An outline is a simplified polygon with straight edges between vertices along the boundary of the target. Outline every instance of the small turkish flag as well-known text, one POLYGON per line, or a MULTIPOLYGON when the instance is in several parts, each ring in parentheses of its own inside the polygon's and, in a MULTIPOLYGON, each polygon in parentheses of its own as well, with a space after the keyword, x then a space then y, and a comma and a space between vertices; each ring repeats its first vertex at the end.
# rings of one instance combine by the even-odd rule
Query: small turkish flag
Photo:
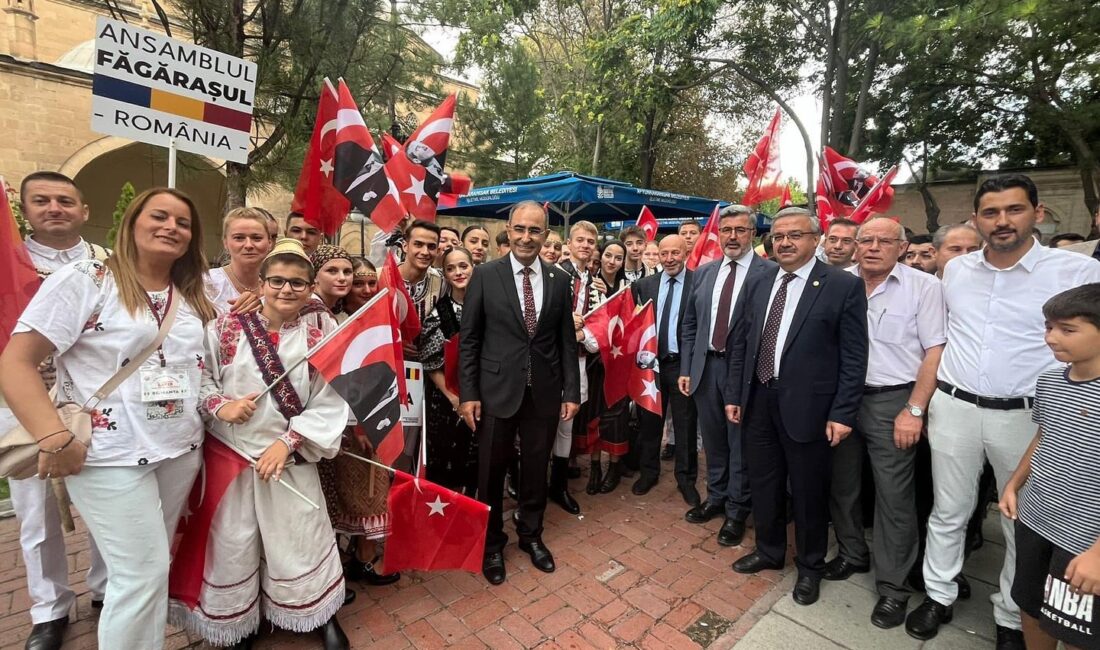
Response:
POLYGON ((420 127, 410 136, 403 146, 403 154, 391 156, 386 165, 387 171, 399 189, 401 200, 407 212, 417 218, 435 221, 438 197, 446 179, 444 168, 452 131, 456 96, 452 94, 448 96, 420 127))
POLYGON ((647 241, 654 241, 658 230, 658 224, 656 218, 647 206, 642 206, 636 225, 644 230, 646 234, 647 241))
POLYGON ((379 287, 392 289, 391 299, 395 307, 395 316, 399 325, 402 340, 412 342, 418 337, 422 329, 422 324, 414 303, 408 291, 393 254, 389 252, 379 277, 379 287))
POLYGON ((385 571, 390 573, 410 569, 428 571, 459 569, 475 573, 482 569, 489 508, 486 504, 462 495, 424 479, 417 479, 403 471, 395 471, 394 479, 389 491, 388 500, 391 534, 385 545, 384 560, 385 571))
POLYGON ((313 132, 299 177, 292 203, 292 211, 301 213, 306 221, 328 235, 335 234, 350 212, 350 202, 333 184, 332 176, 335 169, 335 133, 337 126, 338 94, 336 89, 326 77, 322 85, 313 132))
POLYGON ((585 325, 597 341, 604 366, 604 398, 609 407, 628 395, 629 364, 632 358, 626 351, 625 333, 627 325, 633 316, 635 307, 632 291, 625 289, 618 292, 595 309, 585 319, 585 325))
POLYGON ((716 204, 699 238, 690 254, 686 265, 688 269, 693 271, 703 264, 718 259, 723 255, 719 245, 718 231, 719 213, 719 205, 716 204))
POLYGON ((648 301, 628 324, 625 335, 627 353, 635 362, 630 368, 629 395, 638 406, 659 416, 662 414, 661 397, 657 375, 657 341, 653 301, 648 301))
POLYGON ((888 170, 885 174, 864 197, 852 212, 850 219, 860 225, 875 213, 885 213, 892 203, 893 193, 892 182, 897 173, 898 169, 896 165, 888 170))
POLYGON ((785 185, 782 196, 780 200, 780 209, 792 206, 793 202, 790 187, 789 185, 785 185))
POLYGON ((749 180, 748 186, 742 200, 745 205, 755 205, 779 196, 782 192, 781 188, 780 137, 781 111, 777 108, 765 132, 750 155, 743 168, 749 180))

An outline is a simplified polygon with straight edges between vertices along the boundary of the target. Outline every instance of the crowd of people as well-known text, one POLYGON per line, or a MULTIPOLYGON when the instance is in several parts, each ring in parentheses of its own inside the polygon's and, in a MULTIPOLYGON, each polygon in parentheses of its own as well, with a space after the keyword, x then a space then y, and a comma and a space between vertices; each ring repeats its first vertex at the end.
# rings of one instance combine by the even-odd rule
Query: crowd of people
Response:
MULTIPOLYGON (((869 617, 874 625, 930 640, 971 590, 961 570, 991 502, 998 499, 1007 550, 993 602, 998 648, 1098 647, 1092 613, 1100 582, 1100 262, 1095 240, 1042 246, 1035 226, 1045 217, 1036 187, 1025 175, 1004 175, 981 183, 971 220, 915 236, 893 219, 832 220, 826 230, 802 207, 783 208, 761 234, 751 208, 731 204, 718 215, 719 259, 690 270, 686 262, 703 229, 692 220, 654 242, 636 225, 609 237, 585 220, 558 234, 537 202, 516 203, 498 237, 477 224, 462 230, 416 219, 391 241, 401 260, 396 269, 424 326, 404 347, 404 358, 424 364, 428 479, 490 505, 482 574, 493 586, 506 582, 504 499, 512 499, 518 545, 539 571, 554 572, 556 563, 542 536, 546 503, 581 514, 570 480, 584 479, 589 497, 616 492, 625 478, 637 497, 655 488, 667 460, 689 523, 703 524, 721 517, 717 545, 740 547, 752 525, 756 547, 732 561, 732 570, 746 575, 786 566, 788 523, 794 523, 795 602, 809 606, 820 598, 820 583, 872 571, 879 598, 869 617), (624 289, 654 308, 662 417, 622 399, 607 404, 598 338, 584 323, 587 313, 624 289), (704 494, 698 481, 700 444, 704 461, 704 494), (827 560, 831 523, 838 553, 827 560), (909 598, 926 594, 910 612, 909 598)), ((88 211, 79 188, 64 175, 40 171, 22 180, 20 204, 32 231, 25 244, 43 282, 0 357, 5 430, 17 421, 39 441, 39 476, 10 482, 32 603, 29 650, 60 649, 73 599, 54 486, 62 479, 90 531, 92 606, 100 610, 100 647, 161 648, 169 621, 218 646, 250 648, 263 618, 285 630, 319 633, 326 649, 350 647, 334 614, 355 597, 346 580, 381 586, 401 579, 383 566, 390 473, 358 458, 378 459, 342 398, 302 360, 306 352, 378 292, 383 259, 352 256, 294 212, 281 222, 259 207, 231 209, 222 220, 223 263, 209 269, 203 253, 203 221, 185 193, 151 188, 132 200, 110 250, 81 238, 88 211), (196 516, 188 500, 200 471, 224 480, 207 539, 173 542, 181 516, 196 516), (93 407, 93 435, 87 447, 67 429, 54 405, 63 401, 93 407), (140 370, 114 386, 114 378, 132 362, 140 370), (316 510, 287 487, 323 504, 316 510)), ((411 437, 397 465, 411 466, 420 451, 411 437)))

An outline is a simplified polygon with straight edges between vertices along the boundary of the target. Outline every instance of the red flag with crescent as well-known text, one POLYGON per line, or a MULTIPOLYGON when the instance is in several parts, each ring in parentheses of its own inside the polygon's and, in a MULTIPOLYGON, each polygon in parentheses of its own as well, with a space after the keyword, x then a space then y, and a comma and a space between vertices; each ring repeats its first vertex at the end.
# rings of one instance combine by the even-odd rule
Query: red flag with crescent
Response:
POLYGON ((642 206, 636 225, 644 230, 646 235, 647 241, 654 241, 658 230, 658 223, 652 211, 646 206, 642 206))
POLYGON ((585 326, 597 341, 604 368, 604 397, 609 407, 628 395, 629 364, 633 358, 626 350, 625 334, 627 325, 633 316, 635 308, 632 292, 627 288, 615 294, 592 311, 585 319, 585 326))
POLYGON ((747 160, 743 168, 749 180, 747 188, 741 203, 752 206, 780 196, 782 192, 780 153, 780 140, 781 110, 777 108, 766 130, 747 160))
POLYGON ((686 265, 688 269, 693 271, 700 266, 708 262, 718 259, 722 256, 718 235, 718 224, 720 220, 719 211, 719 204, 716 204, 701 234, 689 256, 686 265))
POLYGON ((417 218, 434 221, 439 194, 446 180, 444 169, 453 125, 456 96, 452 94, 448 96, 406 141, 403 146, 403 154, 393 155, 386 164, 386 169, 396 184, 400 194, 401 201, 407 212, 417 218))
POLYGON ((625 335, 627 353, 634 362, 630 367, 629 396, 639 406, 659 416, 662 415, 661 395, 657 373, 657 349, 656 326, 654 315, 654 304, 651 300, 645 304, 637 314, 628 323, 625 335))

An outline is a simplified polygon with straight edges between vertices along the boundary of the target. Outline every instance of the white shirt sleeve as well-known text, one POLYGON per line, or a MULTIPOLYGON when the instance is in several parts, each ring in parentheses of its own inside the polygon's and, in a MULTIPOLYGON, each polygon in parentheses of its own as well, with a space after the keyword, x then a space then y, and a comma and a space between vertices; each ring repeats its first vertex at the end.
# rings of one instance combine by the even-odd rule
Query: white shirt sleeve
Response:
POLYGON ((58 354, 62 354, 75 344, 93 316, 104 305, 103 294, 106 269, 101 262, 93 260, 81 260, 65 267, 48 277, 18 320, 14 333, 34 331, 47 338, 54 346, 58 354))

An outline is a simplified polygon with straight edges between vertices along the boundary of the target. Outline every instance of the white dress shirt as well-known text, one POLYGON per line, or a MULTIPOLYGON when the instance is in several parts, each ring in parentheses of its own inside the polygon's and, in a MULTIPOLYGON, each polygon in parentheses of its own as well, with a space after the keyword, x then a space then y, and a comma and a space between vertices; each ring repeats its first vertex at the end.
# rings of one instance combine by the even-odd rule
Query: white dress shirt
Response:
POLYGON ((712 291, 710 306, 710 336, 707 343, 709 351, 715 351, 710 339, 712 340, 717 318, 722 288, 731 270, 733 264, 737 265, 737 273, 735 277, 730 306, 729 317, 731 321, 735 306, 745 282, 755 254, 751 249, 738 260, 731 260, 726 257, 722 257, 722 263, 716 274, 715 281, 712 291))
POLYGON ((89 244, 81 238, 75 246, 64 250, 55 249, 44 245, 36 241, 31 237, 27 237, 24 242, 35 266, 40 272, 51 273, 70 263, 81 260, 92 258, 89 244))
MULTIPOLYGON (((794 314, 807 282, 809 274, 817 261, 817 258, 811 258, 807 263, 794 272, 796 277, 789 282, 787 289, 774 355, 774 377, 779 378, 781 359, 794 314)), ((787 272, 781 268, 778 272, 772 287, 765 316, 765 325, 771 306, 787 272)))
POLYGON ((984 251, 978 251, 955 258, 948 263, 942 280, 947 308, 947 341, 937 378, 963 390, 983 396, 1004 398, 1033 396, 1037 378, 1040 373, 1059 364, 1045 343, 1045 321, 1041 308, 1047 300, 1060 292, 1088 283, 1100 282, 1100 262, 1082 255, 1063 250, 1047 248, 1032 241, 1030 250, 1014 266, 1000 270, 987 262, 984 251))
MULTIPOLYGON (((868 297, 868 311, 869 355, 866 384, 878 387, 899 385, 915 381, 927 349, 943 344, 946 340, 946 311, 941 283, 935 276, 898 263, 882 283, 877 286, 868 297)), ((856 276, 862 276, 859 265, 847 269, 856 276)))
MULTIPOLYGON (((541 272, 542 270, 540 261, 537 257, 530 266, 533 271, 530 276, 535 305, 536 323, 541 313, 543 285, 541 272)), ((518 294, 520 308, 522 315, 524 307, 524 278, 523 269, 527 268, 510 253, 509 257, 518 294)))

